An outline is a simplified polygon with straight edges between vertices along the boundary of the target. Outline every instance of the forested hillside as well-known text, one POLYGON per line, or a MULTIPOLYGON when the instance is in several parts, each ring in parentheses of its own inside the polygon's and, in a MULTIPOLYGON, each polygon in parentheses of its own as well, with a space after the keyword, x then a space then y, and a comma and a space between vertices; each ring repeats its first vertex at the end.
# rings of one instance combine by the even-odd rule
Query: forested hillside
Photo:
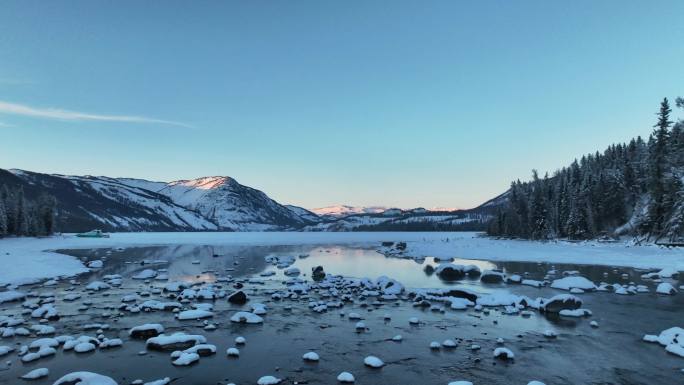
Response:
MULTIPOLYGON (((663 99, 653 131, 646 141, 638 137, 625 144, 613 144, 602 153, 589 154, 549 176, 540 177, 533 171, 532 180, 527 182, 516 181, 511 184, 507 202, 488 225, 489 235, 535 239, 567 238, 574 239, 588 239, 597 237, 629 234, 644 239, 659 242, 679 242, 684 234, 684 121, 673 122, 671 116, 672 112, 668 99, 663 99)), ((677 97, 676 106, 684 109, 684 99, 677 97)))
POLYGON ((35 199, 30 199, 25 196, 23 188, 11 188, 3 184, 0 188, 0 237, 7 235, 26 235, 35 236, 52 234, 55 230, 56 200, 52 196, 45 194, 40 195, 35 199))

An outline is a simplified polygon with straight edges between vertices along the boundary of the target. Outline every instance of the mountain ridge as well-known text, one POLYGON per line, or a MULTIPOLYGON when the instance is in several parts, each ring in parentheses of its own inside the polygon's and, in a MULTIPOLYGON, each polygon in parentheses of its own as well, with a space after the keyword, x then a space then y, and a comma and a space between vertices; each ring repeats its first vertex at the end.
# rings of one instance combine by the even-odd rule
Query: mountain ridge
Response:
POLYGON ((133 178, 84 175, 46 174, 17 169, 0 170, 0 184, 7 183, 22 187, 34 195, 44 192, 57 198, 57 229, 66 232, 79 232, 97 228, 107 231, 354 231, 362 228, 370 232, 390 226, 414 230, 461 229, 466 222, 481 229, 488 216, 488 210, 478 213, 478 209, 435 212, 420 208, 405 210, 375 206, 368 208, 344 205, 328 206, 340 208, 335 215, 328 214, 320 215, 311 210, 292 205, 280 204, 261 191, 241 184, 230 176, 210 176, 165 182, 133 178))

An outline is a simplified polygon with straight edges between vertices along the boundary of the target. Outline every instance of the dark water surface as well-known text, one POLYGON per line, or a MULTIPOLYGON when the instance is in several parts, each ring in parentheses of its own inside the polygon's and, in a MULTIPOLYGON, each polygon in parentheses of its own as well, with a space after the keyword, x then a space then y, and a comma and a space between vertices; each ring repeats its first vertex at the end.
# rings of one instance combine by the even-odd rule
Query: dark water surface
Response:
MULTIPOLYGON (((265 262, 266 255, 309 255, 294 262, 308 281, 313 266, 322 265, 328 273, 372 279, 385 274, 411 288, 464 287, 483 294, 500 291, 537 298, 566 293, 555 289, 502 284, 488 285, 473 279, 447 283, 423 271, 426 265, 437 265, 430 257, 421 263, 408 259, 388 258, 371 250, 330 245, 289 247, 214 247, 181 246, 128 248, 120 251, 103 249, 59 251, 87 260, 104 259, 104 267, 79 278, 80 287, 64 282, 52 287, 33 286, 37 293, 54 293, 61 320, 49 323, 57 328, 57 335, 96 335, 95 331, 82 329, 88 323, 110 324, 103 333, 106 337, 124 339, 124 347, 84 354, 58 351, 56 356, 24 364, 14 354, 3 357, 0 384, 23 383, 17 377, 40 366, 50 368, 50 377, 31 383, 50 384, 67 372, 86 370, 110 376, 123 385, 139 378, 148 381, 169 376, 177 384, 255 384, 259 377, 270 374, 286 380, 282 383, 335 384, 337 375, 344 370, 354 374, 357 384, 442 384, 458 380, 472 381, 475 385, 496 384, 523 384, 536 380, 551 384, 684 384, 684 359, 666 353, 661 346, 640 341, 644 334, 654 334, 673 326, 684 326, 684 294, 667 297, 654 294, 654 282, 641 282, 641 270, 598 266, 457 260, 453 263, 475 264, 482 269, 501 269, 510 274, 517 273, 541 281, 549 270, 575 271, 595 282, 646 284, 652 292, 626 297, 610 293, 587 293, 579 295, 594 314, 591 318, 548 317, 534 311, 529 319, 494 309, 489 312, 447 310, 444 314, 414 307, 407 301, 386 302, 381 306, 369 305, 373 300, 359 301, 318 315, 308 308, 309 299, 276 301, 270 299, 272 289, 282 289, 283 271, 265 262), (240 307, 221 299, 214 301, 214 331, 206 331, 202 321, 177 321, 170 312, 160 312, 117 315, 122 296, 164 286, 164 281, 145 282, 128 278, 145 268, 166 269, 170 281, 214 283, 230 291, 233 283, 217 282, 217 278, 231 276, 237 280, 250 278, 266 271, 276 271, 261 285, 245 283, 245 290, 253 302, 266 303, 268 311, 263 325, 232 325, 228 318, 237 310, 249 310, 249 304, 240 307), (167 334, 177 331, 204 335, 209 343, 217 346, 217 355, 205 357, 191 367, 173 367, 168 352, 144 352, 144 341, 128 340, 128 328, 150 322, 164 324, 167 334), (85 295, 73 303, 60 299, 69 292, 83 292, 84 284, 107 274, 120 274, 125 278, 121 287, 85 295), (514 362, 495 361, 491 356, 499 336, 516 355, 514 362), (225 351, 239 334, 248 339, 239 359, 227 359, 225 351), (355 322, 340 316, 340 311, 361 313, 368 330, 357 334, 355 322), (459 345, 456 349, 433 351, 428 348, 430 341, 457 340, 459 345), (369 369, 362 364, 366 355, 379 356, 387 365, 381 369, 369 369), (322 359, 312 364, 303 362, 301 356, 313 349, 322 359), (550 329, 559 334, 557 339, 547 339, 541 334, 550 329), (94 302, 86 312, 76 309, 87 300, 94 302), (409 326, 409 317, 420 317, 421 326, 409 326), (400 343, 389 340, 398 333, 404 337, 400 343), (473 343, 482 346, 478 352, 467 349, 473 343), (600 328, 590 328, 589 321, 598 321, 600 328), (392 315, 392 321, 382 320, 385 313, 392 315)), ((0 345, 24 345, 35 338, 17 337, 0 340, 0 345)), ((21 303, 3 305, 2 315, 22 313, 21 303)), ((163 295, 152 295, 149 299, 165 300, 163 295)), ((313 291, 310 299, 319 299, 313 291)))

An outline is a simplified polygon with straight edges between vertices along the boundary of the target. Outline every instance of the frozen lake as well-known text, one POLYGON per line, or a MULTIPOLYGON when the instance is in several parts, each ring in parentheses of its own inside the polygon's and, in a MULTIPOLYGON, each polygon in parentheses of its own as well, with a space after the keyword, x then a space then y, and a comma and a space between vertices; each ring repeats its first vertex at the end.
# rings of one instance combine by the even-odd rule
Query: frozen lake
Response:
MULTIPOLYGON (((446 281, 430 270, 440 264, 428 254, 420 259, 388 257, 378 252, 379 241, 356 244, 329 242, 284 245, 216 244, 129 245, 122 248, 100 247, 57 250, 86 262, 102 261, 102 266, 71 281, 65 279, 18 288, 29 295, 26 301, 0 304, 1 316, 24 319, 23 327, 41 323, 30 314, 39 305, 52 304, 59 312, 60 319, 43 322, 57 329, 51 337, 64 335, 121 338, 123 346, 80 354, 58 348, 56 354, 25 363, 14 352, 2 357, 0 384, 20 384, 18 377, 36 368, 49 368, 49 377, 30 382, 49 385, 66 373, 85 370, 109 376, 122 385, 140 379, 146 382, 169 377, 173 384, 255 384, 261 376, 272 375, 283 380, 283 384, 337 384, 336 375, 346 370, 354 375, 358 384, 444 384, 461 379, 480 384, 526 384, 535 379, 550 384, 674 384, 684 380, 684 359, 668 353, 660 345, 642 342, 643 334, 656 334, 673 326, 684 326, 684 296, 660 296, 653 291, 658 283, 641 276, 650 269, 587 264, 527 262, 461 258, 454 252, 452 264, 476 265, 481 271, 499 269, 509 277, 517 274, 527 279, 550 282, 568 275, 580 275, 596 283, 645 285, 649 292, 623 296, 610 292, 575 293, 594 314, 590 317, 569 317, 522 308, 515 312, 503 307, 454 309, 432 299, 432 308, 418 306, 411 289, 465 289, 483 298, 510 294, 531 299, 549 298, 568 291, 509 283, 483 284, 478 277, 446 281), (128 329, 146 323, 161 323, 169 334, 176 332, 201 335, 218 349, 216 354, 204 357, 191 366, 173 366, 168 351, 145 350, 145 341, 129 338, 128 329), (388 276, 403 284, 405 291, 394 299, 381 300, 370 291, 352 290, 348 284, 339 284, 334 293, 329 285, 312 281, 311 271, 321 265, 327 274, 358 278, 388 276), (171 282, 182 282, 195 289, 206 288, 229 294, 241 287, 250 299, 246 304, 232 304, 224 296, 213 300, 179 299, 179 293, 161 290, 171 282), (212 318, 180 320, 170 311, 135 312, 130 309, 150 300, 178 302, 182 310, 210 303, 212 318), (267 310, 262 324, 241 324, 229 322, 235 311, 250 311, 253 303, 263 303, 267 310), (294 279, 283 274, 287 268, 299 268, 301 281, 311 289, 294 297, 277 298, 289 289, 284 282, 294 279), (247 338, 238 358, 226 358, 226 349, 234 346, 237 335, 247 338), (516 354, 512 362, 492 358, 493 350, 504 346, 516 354), (362 361, 368 355, 380 357, 386 365, 381 369, 368 368, 362 361), (429 349, 429 342, 451 339, 457 344, 456 348, 429 349), (112 285, 104 291, 87 291, 86 284, 100 280, 112 285), (278 267, 266 261, 276 257, 293 257, 293 263, 278 267), (311 350, 321 355, 318 363, 303 362, 301 355, 311 350), (311 302, 332 304, 327 310, 316 314, 310 306, 311 302), (150 269, 161 279, 132 279, 150 269), (350 313, 358 313, 365 325, 362 331, 354 327, 359 320, 349 318, 350 313), (346 289, 351 297, 334 307, 346 289), (416 326, 408 322, 413 316, 420 320, 416 326), (402 335, 402 341, 391 341, 395 335, 402 335), (597 321, 599 328, 591 327, 590 322, 597 321), (121 302, 128 295, 131 302, 121 302)), ((33 332, 28 336, 17 335, 1 339, 0 344, 17 349, 40 337, 33 332)), ((679 288, 683 279, 664 279, 679 288)))

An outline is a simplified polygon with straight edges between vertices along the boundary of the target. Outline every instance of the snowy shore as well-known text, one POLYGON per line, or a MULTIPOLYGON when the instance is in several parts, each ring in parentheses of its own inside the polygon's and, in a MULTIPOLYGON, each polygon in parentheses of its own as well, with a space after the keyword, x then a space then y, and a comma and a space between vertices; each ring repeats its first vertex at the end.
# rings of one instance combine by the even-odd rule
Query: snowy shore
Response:
POLYGON ((530 241, 500 240, 479 237, 477 233, 463 233, 371 232, 367 233, 351 232, 253 232, 239 233, 194 232, 190 233, 113 233, 110 238, 89 239, 66 235, 43 238, 10 238, 0 240, 0 284, 20 284, 60 276, 70 276, 89 271, 77 258, 56 253, 51 250, 174 245, 262 245, 349 245, 378 247, 382 241, 407 242, 404 256, 427 256, 496 261, 521 261, 619 266, 649 269, 668 269, 684 270, 684 248, 668 249, 656 246, 630 246, 626 243, 609 243, 587 242, 578 243, 560 242, 543 243, 530 241))

